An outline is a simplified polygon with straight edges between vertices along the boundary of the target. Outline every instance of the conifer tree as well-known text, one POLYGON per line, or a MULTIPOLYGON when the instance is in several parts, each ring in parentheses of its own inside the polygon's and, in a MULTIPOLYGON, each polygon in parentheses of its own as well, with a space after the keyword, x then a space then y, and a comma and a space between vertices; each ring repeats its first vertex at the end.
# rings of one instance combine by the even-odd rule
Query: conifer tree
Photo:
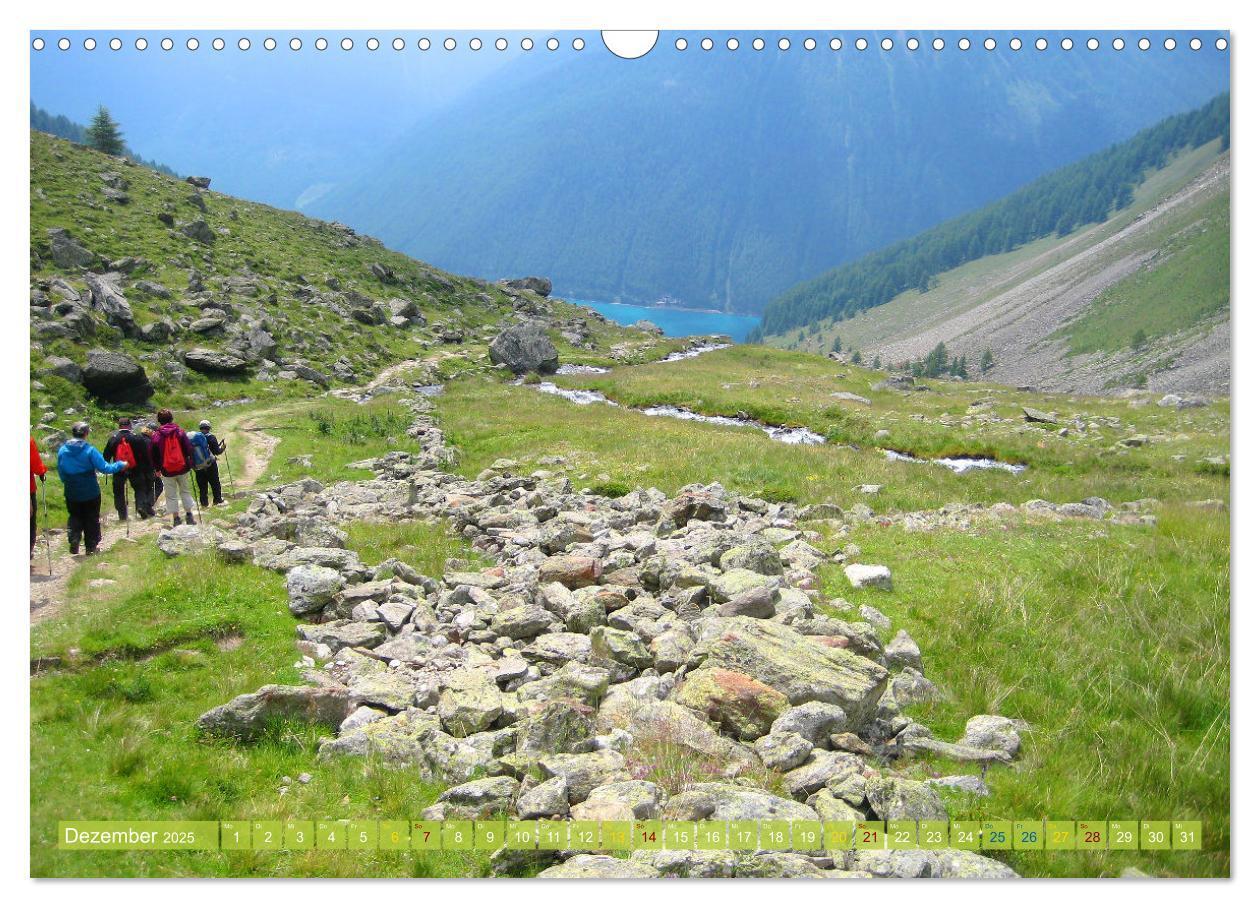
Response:
POLYGON ((88 146, 98 151, 114 156, 120 156, 126 151, 119 125, 112 117, 107 109, 101 105, 85 133, 88 146))

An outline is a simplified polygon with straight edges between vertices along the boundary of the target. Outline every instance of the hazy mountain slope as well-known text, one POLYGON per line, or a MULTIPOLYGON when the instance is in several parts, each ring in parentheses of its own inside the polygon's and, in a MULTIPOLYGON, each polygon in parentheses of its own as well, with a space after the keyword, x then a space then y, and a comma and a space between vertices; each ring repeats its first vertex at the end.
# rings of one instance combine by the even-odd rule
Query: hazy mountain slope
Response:
POLYGON ((1231 97, 1224 93, 1201 107, 1166 119, 1117 144, 1044 175, 1006 197, 792 287, 767 307, 758 334, 780 333, 827 318, 842 319, 887 302, 910 288, 925 294, 942 273, 980 258, 1007 252, 1049 235, 1063 236, 1084 225, 1100 222, 1132 202, 1135 188, 1153 171, 1164 167, 1176 154, 1218 138, 1228 147, 1231 97))
POLYGON ((428 118, 349 181, 312 203, 311 212, 352 223, 441 266, 490 278, 520 272, 547 273, 564 293, 589 298, 653 301, 666 295, 691 306, 754 311, 798 281, 1002 196, 1037 176, 1116 141, 1169 114, 1199 105, 1228 86, 1227 61, 1207 54, 963 53, 829 51, 677 53, 665 42, 639 62, 577 54, 540 72, 523 59, 443 115, 428 118))
MULTIPOLYGON (((30 128, 79 144, 86 144, 86 127, 62 115, 55 115, 31 103, 30 108, 30 128)), ((144 159, 128 148, 125 155, 138 163, 170 176, 177 176, 176 172, 166 165, 153 161, 144 159)))
POLYGON ((331 386, 360 384, 390 365, 414 358, 438 358, 454 369, 489 366, 486 343, 499 329, 528 313, 552 324, 555 341, 566 361, 599 356, 615 342, 663 344, 657 337, 611 325, 590 312, 560 301, 442 272, 344 227, 202 189, 126 161, 31 130, 30 347, 32 423, 38 437, 60 431, 80 415, 157 400, 172 406, 203 406, 216 402, 312 396, 331 386), (93 350, 105 351, 110 376, 94 386, 87 373, 93 350))
POLYGON ((781 345, 825 351, 840 345, 891 366, 923 357, 939 343, 944 343, 951 357, 965 355, 974 375, 984 350, 991 349, 996 364, 987 375, 997 381, 1052 390, 1094 391, 1143 385, 1157 390, 1229 392, 1229 153, 1218 154, 1218 141, 1180 156, 1151 177, 1136 191, 1134 203, 1105 222, 1062 237, 1049 237, 1006 254, 983 258, 940 276, 939 285, 923 294, 913 290, 853 318, 770 338, 781 345))

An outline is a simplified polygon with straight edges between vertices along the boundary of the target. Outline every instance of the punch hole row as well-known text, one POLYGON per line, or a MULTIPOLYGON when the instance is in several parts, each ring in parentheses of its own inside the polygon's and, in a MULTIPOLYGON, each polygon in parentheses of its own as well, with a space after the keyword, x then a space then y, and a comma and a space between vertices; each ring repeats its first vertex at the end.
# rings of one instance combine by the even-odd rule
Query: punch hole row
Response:
MULTIPOLYGON (((334 46, 349 52, 357 46, 354 39, 345 36, 334 44, 324 37, 318 37, 309 43, 316 51, 324 51, 334 46)), ((447 51, 455 51, 461 45, 455 37, 447 37, 437 44, 428 37, 421 37, 414 45, 420 51, 428 51, 437 46, 447 51)), ((878 40, 878 48, 886 53, 897 48, 897 41, 889 36, 878 40)), ((820 45, 815 37, 805 37, 798 46, 805 51, 815 51, 820 45)), ((901 42, 904 50, 917 51, 923 46, 919 38, 911 37, 901 42)), ((769 45, 763 37, 755 37, 747 44, 753 51, 762 52, 769 45)), ((265 51, 275 51, 281 44, 273 37, 266 37, 258 43, 265 51)), ((470 51, 481 51, 486 45, 480 37, 466 39, 465 45, 470 51)), ((696 42, 701 51, 710 51, 718 46, 712 37, 703 37, 696 42)), ((378 51, 383 45, 380 39, 372 36, 363 41, 363 47, 370 51, 378 51)), ((185 49, 193 53, 201 48, 201 40, 190 36, 182 43, 185 49)), ((995 51, 1000 44, 994 37, 985 37, 978 45, 987 51, 995 51)), ((865 36, 853 39, 853 49, 866 52, 872 45, 865 36)), ((973 41, 964 35, 953 44, 963 53, 972 49, 973 41)), ((162 51, 173 51, 178 45, 174 39, 166 36, 157 43, 162 51)), ((833 37, 825 42, 830 51, 840 51, 845 47, 843 38, 833 37)), ((782 53, 794 47, 791 38, 781 37, 773 44, 782 53)), ((74 45, 70 38, 62 36, 53 45, 59 50, 68 52, 74 45)), ((936 37, 928 45, 934 51, 943 51, 950 45, 944 38, 936 37)), ((1096 51, 1104 45, 1097 37, 1090 37, 1082 43, 1087 50, 1096 51)), ((555 36, 543 41, 543 47, 554 52, 561 48, 562 42, 555 36)), ((250 51, 254 45, 250 38, 241 37, 234 44, 239 51, 250 51)), ((1047 51, 1052 45, 1046 37, 1037 37, 1032 46, 1038 51, 1047 51)), ((208 45, 213 51, 223 51, 228 45, 223 37, 215 37, 208 45)), ((491 42, 495 50, 506 51, 512 45, 507 38, 500 37, 491 42)), ((1138 50, 1146 51, 1155 46, 1149 37, 1141 37, 1134 43, 1138 50)), ((301 51, 305 45, 301 38, 292 37, 285 43, 291 51, 301 51)), ((407 50, 408 44, 402 37, 395 37, 388 44, 395 51, 407 50)), ((122 39, 114 36, 105 43, 110 50, 121 51, 125 45, 122 39)), ((1011 51, 1020 51, 1025 45, 1021 38, 1012 36, 1006 44, 1011 51)), ((728 51, 738 51, 742 45, 739 38, 729 37, 723 44, 728 51)), ((1056 44, 1059 49, 1070 52, 1076 45, 1072 38, 1064 37, 1056 44)), ((537 46, 533 38, 525 37, 519 40, 520 50, 531 51, 537 46)), ((87 51, 97 50, 98 42, 93 36, 82 39, 82 48, 87 51)), ((673 44, 677 51, 687 51, 691 45, 686 37, 678 37, 673 44)), ((144 52, 151 46, 147 38, 139 37, 134 40, 134 49, 144 52)), ((1201 38, 1193 37, 1186 44, 1192 52, 1201 50, 1205 44, 1201 38)), ((584 50, 587 42, 581 37, 576 37, 568 44, 575 52, 584 50)), ((1117 36, 1109 44, 1114 51, 1123 51, 1127 45, 1125 39, 1117 36)), ((44 38, 36 36, 31 43, 32 50, 43 51, 48 45, 44 38)), ((1166 51, 1177 50, 1177 39, 1167 36, 1161 44, 1166 51)), ((1230 46, 1227 38, 1219 37, 1212 43, 1217 50, 1224 51, 1230 46)))

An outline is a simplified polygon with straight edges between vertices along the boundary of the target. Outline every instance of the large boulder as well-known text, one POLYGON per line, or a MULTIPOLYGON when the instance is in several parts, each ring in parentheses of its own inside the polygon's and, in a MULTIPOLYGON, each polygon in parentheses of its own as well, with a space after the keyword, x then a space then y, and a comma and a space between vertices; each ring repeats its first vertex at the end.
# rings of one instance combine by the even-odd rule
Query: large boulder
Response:
POLYGON ((89 304, 92 309, 102 313, 108 324, 119 329, 127 336, 135 335, 137 330, 132 309, 116 282, 117 274, 99 275, 88 272, 85 277, 89 293, 89 304))
POLYGON ((167 527, 159 531, 156 542, 157 546, 166 556, 173 557, 197 553, 216 546, 227 539, 226 535, 223 531, 208 525, 185 525, 175 527, 167 527))
POLYGON ((196 348, 183 354, 183 362, 192 370, 200 373, 207 374, 237 375, 247 373, 251 367, 250 361, 240 356, 229 352, 211 350, 203 348, 196 348))
POLYGON ((877 818, 885 820, 948 820, 948 814, 936 788, 924 782, 892 778, 869 779, 866 784, 867 799, 877 818))
POLYGON ((333 598, 344 586, 344 582, 339 572, 331 568, 315 564, 300 564, 292 569, 286 576, 286 586, 291 614, 304 615, 320 611, 331 602, 333 598))
POLYGON ((198 718, 196 725, 205 734, 248 741, 257 738, 272 724, 286 720, 295 720, 337 728, 353 710, 353 702, 348 689, 339 686, 313 687, 267 685, 255 692, 238 696, 226 704, 211 709, 198 718))
POLYGON ((506 329, 493 339, 489 348, 491 361, 497 365, 506 365, 514 374, 523 374, 528 372, 553 373, 559 368, 558 352, 540 322, 529 322, 506 329))
POLYGON ((123 353, 97 349, 89 352, 86 366, 82 372, 82 382, 89 392, 106 402, 119 404, 130 403, 144 404, 154 392, 144 369, 135 359, 123 353))
POLYGON ((675 695, 678 702, 705 715, 739 740, 752 741, 766 734, 778 715, 790 707, 787 698, 779 691, 742 673, 719 667, 707 667, 689 674, 675 695))
POLYGON ((530 291, 544 297, 549 296, 552 290, 552 281, 547 277, 529 276, 524 278, 508 279, 501 282, 505 286, 513 289, 530 291))
POLYGON ((97 257, 72 237, 68 230, 64 228, 50 228, 48 234, 53 262, 58 268, 69 269, 89 267, 97 257))
POLYGON ((210 245, 215 242, 216 236, 214 232, 204 220, 199 219, 181 224, 178 229, 184 235, 204 245, 210 245))
POLYGON ((693 783, 669 800, 664 812, 665 819, 698 821, 703 820, 732 821, 761 820, 817 821, 819 817, 813 809, 803 804, 760 789, 718 782, 693 783))
POLYGON ((833 638, 803 636, 785 625, 746 617, 704 619, 697 650, 703 668, 725 668, 743 673, 783 693, 792 704, 820 701, 841 706, 855 727, 862 725, 872 715, 887 682, 888 672, 883 666, 839 646, 827 645, 833 638))

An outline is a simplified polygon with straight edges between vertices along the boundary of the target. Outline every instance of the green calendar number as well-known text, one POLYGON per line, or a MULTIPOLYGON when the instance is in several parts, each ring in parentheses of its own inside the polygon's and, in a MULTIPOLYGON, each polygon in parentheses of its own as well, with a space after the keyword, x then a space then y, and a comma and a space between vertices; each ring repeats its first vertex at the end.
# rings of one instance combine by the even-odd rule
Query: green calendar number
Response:
POLYGON ((440 850, 444 847, 442 839, 442 824, 435 821, 413 821, 411 825, 411 847, 418 850, 440 850))
POLYGON ((1081 850, 1105 850, 1107 846, 1106 824, 1102 821, 1077 821, 1077 848, 1081 850))
POLYGON ((506 824, 505 837, 505 846, 511 850, 535 850, 538 846, 538 825, 536 821, 510 821, 506 824))
POLYGON ((568 824, 561 821, 542 820, 538 822, 538 850, 562 850, 568 848, 568 824))
POLYGON ((246 850, 251 849, 251 827, 247 821, 221 821, 220 826, 220 847, 224 850, 246 850))
POLYGON ((504 845, 506 833, 506 821, 476 821, 474 829, 474 847, 478 850, 496 850, 504 845))
POLYGON ((691 850, 695 848, 695 823, 688 821, 666 821, 664 827, 665 849, 670 850, 691 850))
POLYGON ((455 820, 441 822, 441 847, 446 850, 472 850, 474 846, 474 830, 472 821, 455 820))
POLYGON ((378 827, 375 821, 350 821, 347 830, 347 847, 351 850, 376 850, 378 846, 378 827))
POLYGON ((288 850, 305 850, 313 848, 315 833, 314 824, 309 821, 287 821, 284 826, 283 841, 284 848, 288 850))
POLYGON ((731 821, 728 826, 728 846, 731 850, 740 851, 756 851, 759 846, 759 824, 755 821, 731 821))
POLYGON ((1202 825, 1200 821, 1171 821, 1172 845, 1172 850, 1202 850, 1202 825))
POLYGON ((601 846, 600 839, 600 823, 596 821, 571 821, 569 831, 571 848, 590 851, 599 850, 601 846))
POLYGON ((283 844, 284 827, 280 821, 254 821, 251 825, 251 839, 252 847, 256 850, 279 850, 283 844))
POLYGON ((884 821, 861 821, 856 823, 855 834, 855 847, 860 850, 882 850, 886 848, 886 833, 884 821))
POLYGON ((950 838, 951 846, 957 849, 975 851, 981 849, 983 842, 983 836, 981 824, 975 821, 960 821, 951 823, 950 830, 950 838))
POLYGON ((411 822, 403 820, 394 820, 392 821, 379 821, 378 826, 378 847, 382 850, 388 850, 401 851, 411 849, 411 822))
POLYGON ((1075 821, 1063 821, 1047 820, 1045 824, 1045 842, 1044 846, 1046 850, 1075 850, 1077 846, 1077 826, 1075 821))
POLYGON ((634 824, 630 821, 602 821, 600 829, 602 844, 602 849, 606 851, 622 851, 634 849, 634 824))
POLYGON ((703 821, 696 824, 697 847, 701 850, 721 850, 727 848, 727 824, 722 821, 703 821))
POLYGON ((342 820, 316 822, 316 847, 325 850, 339 850, 347 848, 347 841, 348 821, 342 820))
POLYGON ((1171 823, 1167 821, 1160 821, 1142 820, 1140 826, 1140 849, 1145 850, 1169 850, 1171 846, 1171 823))
POLYGON ((889 820, 887 824, 886 838, 887 848, 895 850, 915 849, 918 845, 918 823, 913 820, 889 820))
POLYGON ((812 821, 792 821, 791 826, 791 837, 793 849, 799 851, 815 851, 822 850, 823 837, 821 823, 812 821))
POLYGON ((1045 844, 1044 823, 1040 820, 1015 820, 1013 824, 1013 838, 1012 845, 1014 850, 1044 850, 1045 844))
POLYGON ((1139 850, 1139 823, 1135 821, 1122 821, 1114 820, 1108 822, 1108 845, 1110 850, 1139 850))
POLYGON ((949 823, 945 821, 920 821, 918 825, 919 843, 920 848, 931 850, 946 849, 949 845, 949 823))
POLYGON ((761 842, 760 846, 762 850, 783 851, 790 850, 792 846, 791 825, 790 821, 761 821, 761 842))

